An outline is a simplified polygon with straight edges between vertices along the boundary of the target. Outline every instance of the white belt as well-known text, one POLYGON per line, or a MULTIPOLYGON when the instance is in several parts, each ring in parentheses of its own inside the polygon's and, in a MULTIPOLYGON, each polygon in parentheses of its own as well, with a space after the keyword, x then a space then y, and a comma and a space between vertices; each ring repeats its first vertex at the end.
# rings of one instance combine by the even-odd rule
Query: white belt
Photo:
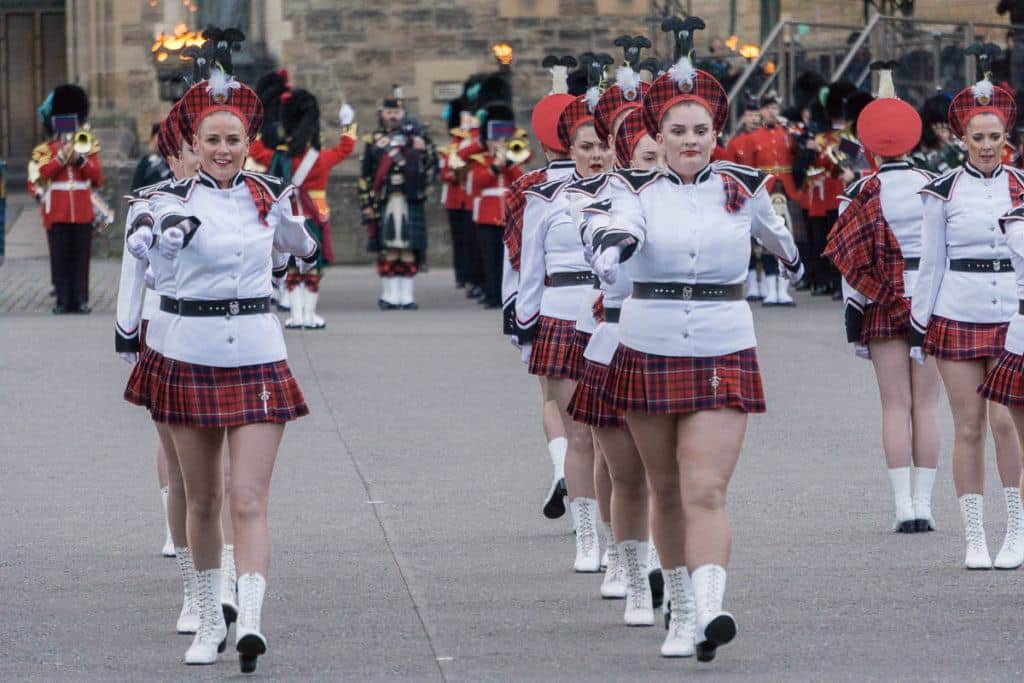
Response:
POLYGON ((60 182, 54 182, 49 185, 49 190, 63 190, 67 191, 78 190, 87 190, 91 188, 91 183, 87 181, 62 181, 60 182))
POLYGON ((510 188, 504 187, 497 188, 488 188, 481 191, 480 195, 481 197, 488 196, 496 196, 500 197, 506 194, 510 191, 510 188))

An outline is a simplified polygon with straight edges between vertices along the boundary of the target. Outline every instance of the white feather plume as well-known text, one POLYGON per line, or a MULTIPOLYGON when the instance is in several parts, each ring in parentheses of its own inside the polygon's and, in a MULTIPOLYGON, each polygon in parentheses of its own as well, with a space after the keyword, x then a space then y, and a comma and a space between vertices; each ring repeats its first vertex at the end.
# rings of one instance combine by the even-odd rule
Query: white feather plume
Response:
POLYGON ((679 61, 670 68, 668 73, 677 86, 681 88, 685 85, 687 90, 692 88, 696 74, 696 70, 688 57, 682 56, 679 61))
POLYGON ((990 102, 993 100, 994 92, 994 87, 991 81, 985 79, 976 83, 972 88, 972 94, 975 100, 979 102, 990 102))
POLYGON ((878 87, 877 98, 881 99, 886 98, 896 98, 895 88, 892 71, 888 69, 883 69, 878 72, 878 87))
POLYGON ((234 77, 226 74, 222 68, 214 67, 211 71, 206 90, 215 101, 227 101, 230 89, 241 89, 241 84, 234 77))
POLYGON ((551 94, 564 94, 568 92, 568 69, 566 66, 556 65, 549 70, 552 77, 552 83, 551 94))
POLYGON ((592 86, 585 92, 585 101, 590 113, 594 112, 600 99, 601 92, 597 86, 592 86))
POLYGON ((626 97, 627 100, 632 100, 639 94, 640 80, 638 74, 631 68, 627 66, 620 66, 616 73, 616 83, 621 91, 626 97))

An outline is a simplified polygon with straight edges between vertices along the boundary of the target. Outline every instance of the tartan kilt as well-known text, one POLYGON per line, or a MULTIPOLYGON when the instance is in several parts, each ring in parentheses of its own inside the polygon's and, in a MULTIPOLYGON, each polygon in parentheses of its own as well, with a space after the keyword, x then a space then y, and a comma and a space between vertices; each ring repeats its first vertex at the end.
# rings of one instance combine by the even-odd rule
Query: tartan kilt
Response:
MULTIPOLYGON (((165 357, 143 343, 138 362, 133 367, 124 394, 125 401, 150 409, 153 388, 157 386, 164 371, 167 361, 165 357)), ((140 332, 141 337, 145 334, 140 332)))
POLYGON ((924 352, 939 359, 957 361, 961 361, 1000 357, 1004 351, 1005 339, 1009 323, 974 323, 957 321, 934 315, 929 322, 923 346, 924 352))
POLYGON ((231 368, 206 366, 165 358, 161 373, 150 387, 148 407, 155 422, 198 427, 233 427, 256 423, 283 423, 310 414, 303 395, 285 360, 261 364, 231 368))
POLYGON ((582 351, 576 352, 576 332, 574 320, 564 320, 540 315, 537 325, 537 334, 532 346, 528 369, 530 374, 556 379, 578 379, 580 370, 578 363, 574 358, 582 359, 582 351))
POLYGON ((1015 409, 1024 409, 1024 356, 1004 350, 996 363, 986 375, 983 383, 978 387, 978 391, 981 396, 987 399, 1015 409))
POLYGON ((876 303, 866 305, 859 343, 866 345, 871 339, 891 339, 896 338, 909 339, 911 329, 909 309, 904 310, 897 320, 893 320, 892 316, 881 306, 876 303))
POLYGON ((626 425, 623 414, 611 406, 605 398, 605 387, 610 367, 585 358, 584 365, 577 387, 568 407, 568 411, 574 420, 592 427, 624 429, 626 425))
POLYGON ((767 410, 756 351, 753 347, 729 354, 709 357, 676 357, 647 354, 620 344, 612 359, 606 384, 605 396, 613 408, 625 413, 660 414, 686 413, 730 407, 735 407, 746 413, 761 413, 767 410))

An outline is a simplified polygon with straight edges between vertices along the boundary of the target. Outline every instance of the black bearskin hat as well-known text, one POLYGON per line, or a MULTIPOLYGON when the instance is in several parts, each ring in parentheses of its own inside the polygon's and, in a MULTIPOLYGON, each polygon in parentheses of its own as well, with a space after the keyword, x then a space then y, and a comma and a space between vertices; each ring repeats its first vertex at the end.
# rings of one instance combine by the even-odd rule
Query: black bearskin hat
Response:
POLYGON ((922 121, 925 126, 936 123, 943 123, 947 122, 950 99, 944 95, 940 94, 936 94, 926 100, 923 104, 920 113, 922 121))
POLYGON ((464 97, 460 97, 450 100, 445 111, 445 119, 448 131, 459 127, 461 123, 461 114, 466 108, 466 102, 464 97))
POLYGON ((319 149, 320 145, 320 112, 317 99, 312 93, 303 89, 291 90, 291 96, 284 101, 281 106, 281 123, 285 133, 290 155, 304 154, 308 146, 312 146, 319 149))
POLYGON ((588 88, 588 79, 586 69, 580 68, 569 73, 567 78, 568 94, 578 96, 585 94, 588 88))
POLYGON ((485 107, 493 103, 510 103, 512 98, 512 89, 511 84, 507 76, 501 73, 493 73, 483 80, 481 84, 478 100, 480 106, 485 107))
POLYGON ((851 129, 856 136, 856 122, 862 110, 875 99, 871 94, 858 90, 850 95, 846 100, 844 104, 844 117, 851 125, 851 129))
POLYGON ((793 103, 798 109, 802 109, 807 106, 809 102, 817 101, 821 88, 827 86, 827 82, 821 74, 815 71, 807 71, 800 74, 797 78, 793 88, 793 103))
POLYGON ((56 87, 53 92, 51 116, 74 114, 78 116, 79 124, 87 122, 89 111, 89 100, 85 91, 79 86, 72 84, 65 84, 56 87))
POLYGON ((825 103, 825 108, 828 115, 833 121, 844 117, 845 100, 857 90, 856 86, 852 83, 848 81, 843 80, 830 84, 828 94, 825 103))
POLYGON ((491 121, 514 121, 514 112, 508 104, 498 102, 487 105, 483 108, 483 114, 480 118, 480 125, 479 134, 481 142, 487 143, 487 124, 491 121))
POLYGON ((254 88, 264 107, 264 118, 260 133, 262 142, 266 147, 273 149, 283 142, 282 119, 282 98, 285 94, 290 92, 290 87, 287 70, 281 70, 269 72, 260 77, 257 81, 254 88))

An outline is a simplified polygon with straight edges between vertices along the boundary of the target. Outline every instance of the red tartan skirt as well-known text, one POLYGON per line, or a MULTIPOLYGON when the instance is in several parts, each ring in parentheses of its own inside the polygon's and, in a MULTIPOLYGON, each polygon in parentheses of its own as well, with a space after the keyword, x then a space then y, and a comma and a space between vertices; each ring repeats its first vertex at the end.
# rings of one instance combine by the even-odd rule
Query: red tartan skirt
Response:
POLYGON ((234 368, 227 368, 198 365, 167 358, 148 349, 149 360, 140 360, 125 392, 125 400, 148 407, 155 422, 198 427, 233 427, 262 422, 283 423, 310 414, 302 393, 285 360, 234 368))
POLYGON ((581 371, 582 350, 577 348, 577 333, 574 320, 563 320, 542 315, 539 319, 536 337, 533 343, 528 368, 530 374, 556 379, 578 379, 581 371))
POLYGON ((886 339, 901 338, 908 339, 911 334, 909 308, 895 320, 884 308, 875 303, 866 305, 860 339, 860 343, 866 345, 871 339, 886 339))
POLYGON ((1005 339, 1009 323, 974 323, 957 321, 934 315, 929 321, 923 349, 926 354, 945 360, 961 361, 1000 357, 1004 351, 1005 339))
POLYGON ((626 429, 626 424, 622 412, 615 409, 610 405, 605 397, 605 387, 610 367, 585 358, 584 367, 574 394, 567 410, 574 420, 592 427, 626 429))
POLYGON ((716 357, 675 357, 647 354, 620 344, 611 360, 605 394, 612 407, 626 413, 661 414, 686 413, 730 407, 735 407, 746 413, 761 413, 767 410, 755 347, 716 357))
POLYGON ((979 395, 987 399, 1017 409, 1024 409, 1024 356, 1004 350, 997 362, 987 374, 983 382, 978 388, 979 395))

